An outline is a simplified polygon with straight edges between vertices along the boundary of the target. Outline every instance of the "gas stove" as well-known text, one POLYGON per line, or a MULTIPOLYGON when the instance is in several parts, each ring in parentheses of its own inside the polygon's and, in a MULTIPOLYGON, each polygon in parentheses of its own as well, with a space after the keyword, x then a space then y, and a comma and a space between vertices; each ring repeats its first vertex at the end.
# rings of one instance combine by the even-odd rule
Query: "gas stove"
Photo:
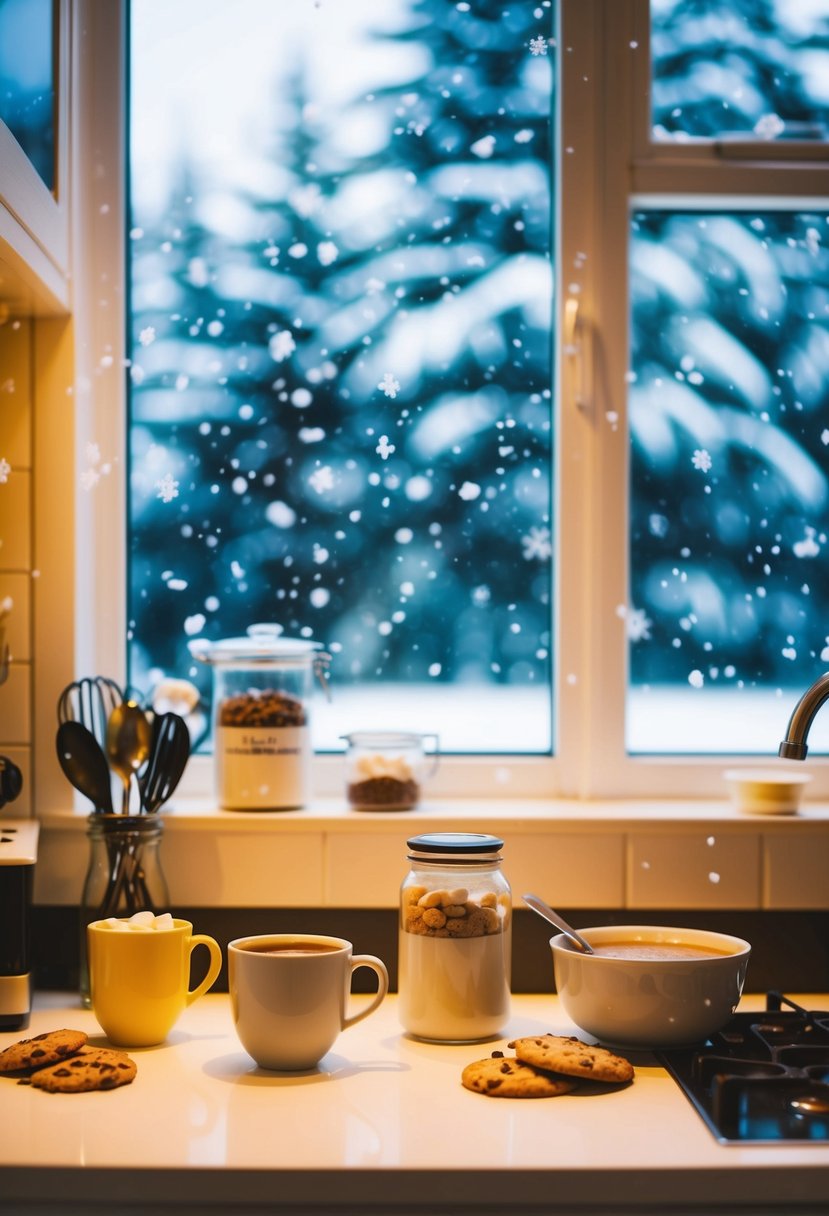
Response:
POLYGON ((658 1059, 669 1071, 719 1142, 727 1145, 789 1142, 829 1144, 829 1011, 808 1011, 778 992, 767 992, 765 1011, 735 1014, 722 1030, 699 1046, 657 1052, 658 1059))

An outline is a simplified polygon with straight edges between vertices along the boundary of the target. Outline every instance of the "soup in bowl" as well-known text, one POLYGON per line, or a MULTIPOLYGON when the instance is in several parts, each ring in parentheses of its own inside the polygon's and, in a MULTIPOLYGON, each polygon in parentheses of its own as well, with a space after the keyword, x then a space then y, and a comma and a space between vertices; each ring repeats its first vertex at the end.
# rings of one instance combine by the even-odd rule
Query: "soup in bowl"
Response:
POLYGON ((751 947, 744 939, 706 930, 630 925, 597 927, 578 931, 594 950, 593 954, 582 953, 561 934, 550 939, 556 989, 565 1012, 581 1030, 610 1045, 642 1049, 690 1045, 703 1041, 727 1023, 742 995, 751 947))

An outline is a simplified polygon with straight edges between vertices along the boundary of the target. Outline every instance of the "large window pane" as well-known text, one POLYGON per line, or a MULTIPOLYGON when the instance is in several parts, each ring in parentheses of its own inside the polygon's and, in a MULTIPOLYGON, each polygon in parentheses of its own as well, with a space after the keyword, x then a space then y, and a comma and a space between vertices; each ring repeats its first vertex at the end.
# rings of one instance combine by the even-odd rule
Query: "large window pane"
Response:
POLYGON ((637 211, 633 217, 631 245, 632 339, 629 404, 631 452, 631 602, 624 611, 631 643, 627 735, 631 752, 764 752, 779 739, 797 697, 829 663, 829 475, 829 212, 772 211, 704 212, 637 211))
POLYGON ((708 138, 826 139, 829 119, 829 3, 825 0, 651 0, 652 30, 652 121, 656 139, 708 138))
POLYGON ((552 13, 550 4, 448 3, 444 0, 307 0, 133 0, 131 23, 130 679, 145 688, 165 673, 210 681, 188 658, 190 638, 236 635, 256 621, 277 621, 287 634, 316 639, 334 654, 332 707, 315 717, 318 746, 337 746, 337 734, 358 725, 399 725, 440 731, 444 750, 545 752, 551 743, 551 182, 552 13))
POLYGON ((9 128, 47 187, 51 190, 55 184, 55 145, 54 112, 55 84, 53 30, 53 0, 0 0, 0 118, 9 128))

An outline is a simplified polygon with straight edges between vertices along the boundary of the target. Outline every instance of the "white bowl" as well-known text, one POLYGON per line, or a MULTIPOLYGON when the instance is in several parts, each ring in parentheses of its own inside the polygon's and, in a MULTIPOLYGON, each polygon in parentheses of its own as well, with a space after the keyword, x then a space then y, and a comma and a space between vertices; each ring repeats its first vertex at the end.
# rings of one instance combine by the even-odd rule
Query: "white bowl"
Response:
POLYGON ((743 813, 756 814, 797 814, 805 791, 805 787, 812 779, 808 772, 786 767, 782 761, 780 767, 773 769, 732 769, 724 772, 724 778, 730 791, 734 806, 743 813))
POLYGON ((740 938, 705 930, 657 926, 621 925, 578 930, 593 948, 623 941, 643 946, 681 944, 721 952, 700 958, 617 958, 585 953, 569 945, 564 934, 550 939, 556 988, 564 1010, 580 1029, 610 1045, 642 1049, 689 1045, 703 1041, 727 1023, 741 997, 751 946, 740 938))

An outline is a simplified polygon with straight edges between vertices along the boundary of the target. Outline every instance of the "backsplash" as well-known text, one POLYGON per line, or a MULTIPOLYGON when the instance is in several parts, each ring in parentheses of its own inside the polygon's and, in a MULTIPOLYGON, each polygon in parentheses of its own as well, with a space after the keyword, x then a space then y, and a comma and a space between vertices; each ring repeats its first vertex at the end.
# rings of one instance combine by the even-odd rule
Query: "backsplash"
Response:
POLYGON ((8 610, 3 622, 11 659, 7 681, 0 688, 0 753, 9 757, 23 771, 24 789, 12 808, 16 818, 32 814, 32 706, 33 674, 31 581, 35 576, 33 546, 32 506, 33 472, 33 416, 32 321, 8 319, 0 323, 0 601, 8 610))

